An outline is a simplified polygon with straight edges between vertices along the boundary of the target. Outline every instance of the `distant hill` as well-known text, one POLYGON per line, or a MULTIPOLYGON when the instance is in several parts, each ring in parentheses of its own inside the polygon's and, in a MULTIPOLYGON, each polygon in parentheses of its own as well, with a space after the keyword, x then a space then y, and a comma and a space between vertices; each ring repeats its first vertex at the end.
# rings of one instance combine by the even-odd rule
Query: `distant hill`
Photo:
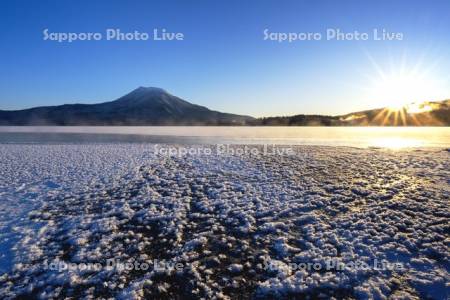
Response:
POLYGON ((146 87, 139 87, 128 94, 114 101, 97 104, 68 104, 59 106, 39 107, 29 109, 13 111, 0 111, 0 125, 90 125, 94 126, 101 125, 243 125, 252 120, 252 117, 218 112, 199 105, 192 104, 182 99, 172 95, 160 88, 146 87))
POLYGON ((351 113, 344 115, 335 116, 313 115, 300 115, 277 117, 262 118, 248 122, 254 125, 269 126, 450 126, 450 100, 446 100, 439 102, 426 102, 419 104, 412 104, 398 110, 394 110, 386 108, 375 109, 351 113))
POLYGON ((386 109, 387 108, 369 110, 347 114, 339 117, 339 120, 345 124, 343 125, 364 126, 377 126, 381 125, 388 126, 401 126, 405 125, 412 126, 450 126, 450 100, 444 100, 446 101, 434 102, 429 101, 418 104, 411 104, 406 106, 398 111, 386 109))
POLYGON ((29 109, 12 111, 0 111, 0 125, 42 125, 101 126, 105 125, 114 126, 195 125, 221 125, 228 126, 233 125, 262 126, 404 126, 450 126, 450 100, 438 102, 427 102, 419 104, 413 104, 396 111, 384 108, 356 112, 338 116, 310 115, 299 115, 278 117, 260 118, 219 112, 211 110, 205 107, 193 104, 170 94, 163 89, 151 87, 140 87, 114 101, 95 104, 68 104, 57 106, 38 107, 29 109))

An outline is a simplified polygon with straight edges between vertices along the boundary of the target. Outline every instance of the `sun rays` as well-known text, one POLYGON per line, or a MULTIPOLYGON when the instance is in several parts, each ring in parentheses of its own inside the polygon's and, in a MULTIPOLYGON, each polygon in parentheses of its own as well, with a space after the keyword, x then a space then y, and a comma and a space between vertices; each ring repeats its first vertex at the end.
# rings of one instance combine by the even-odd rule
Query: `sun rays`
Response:
POLYGON ((391 125, 396 126, 407 126, 409 125, 420 126, 420 121, 415 118, 411 117, 413 124, 408 124, 407 115, 407 111, 405 106, 397 108, 384 108, 377 114, 373 120, 374 123, 381 126, 391 125))
POLYGON ((437 63, 425 62, 424 58, 417 59, 412 65, 408 63, 405 54, 395 64, 391 58, 391 63, 388 68, 384 67, 369 54, 367 54, 375 72, 370 73, 365 76, 369 79, 367 87, 367 97, 376 102, 382 107, 388 107, 393 110, 398 110, 412 103, 419 103, 432 100, 443 100, 446 94, 446 86, 443 78, 439 77, 436 69, 437 63))
MULTIPOLYGON (((426 63, 424 57, 420 58, 413 64, 408 64, 405 54, 395 64, 392 58, 390 59, 391 63, 389 68, 384 68, 368 53, 366 53, 375 71, 371 74, 365 74, 370 81, 365 89, 367 92, 367 98, 370 102, 374 102, 379 107, 385 107, 378 112, 369 122, 373 125, 388 126, 419 126, 423 125, 421 119, 433 120, 432 112, 435 108, 434 104, 429 100, 442 100, 448 87, 444 84, 445 80, 436 76, 436 69, 437 63, 426 63)), ((440 123, 436 120, 436 126, 440 123)))

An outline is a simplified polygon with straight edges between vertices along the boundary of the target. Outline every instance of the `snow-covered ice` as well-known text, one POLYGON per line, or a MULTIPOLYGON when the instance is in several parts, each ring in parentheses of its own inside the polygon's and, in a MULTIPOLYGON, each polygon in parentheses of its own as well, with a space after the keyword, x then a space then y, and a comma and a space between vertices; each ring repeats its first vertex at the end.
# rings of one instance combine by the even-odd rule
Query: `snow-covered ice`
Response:
POLYGON ((0 298, 32 297, 49 298, 177 298, 278 298, 433 299, 447 299, 449 295, 450 249, 450 196, 450 152, 442 149, 405 150, 363 149, 344 147, 294 146, 296 155, 190 155, 168 157, 155 152, 152 144, 116 144, 69 145, 0 144, 0 245, 1 255, 0 298), (124 264, 143 265, 149 262, 148 268, 106 268, 110 260, 124 264), (56 265, 98 264, 100 268, 52 268, 56 265), (365 267, 351 267, 362 263, 365 267), (156 265, 161 261, 166 268, 156 265))

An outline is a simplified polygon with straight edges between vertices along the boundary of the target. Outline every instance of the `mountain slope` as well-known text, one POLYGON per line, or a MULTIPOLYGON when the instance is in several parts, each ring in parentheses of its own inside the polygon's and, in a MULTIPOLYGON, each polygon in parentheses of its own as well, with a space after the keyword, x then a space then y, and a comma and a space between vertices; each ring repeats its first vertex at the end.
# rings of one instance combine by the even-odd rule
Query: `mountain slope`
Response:
POLYGON ((405 126, 450 126, 450 100, 438 102, 427 102, 405 107, 400 110, 395 111, 385 108, 362 111, 336 116, 312 115, 299 115, 279 117, 260 118, 256 119, 249 116, 235 115, 211 110, 205 107, 193 104, 170 94, 163 89, 150 87, 140 87, 116 100, 97 104, 69 104, 58 106, 39 107, 15 111, 0 111, 0 125, 70 125, 74 126, 89 125, 94 126, 107 125, 114 126, 127 125, 131 126, 160 125, 239 125, 262 126, 405 126))
POLYGON ((262 118, 255 120, 249 122, 253 125, 270 126, 450 126, 450 100, 446 100, 439 102, 426 102, 407 106, 397 111, 386 108, 368 110, 335 116, 315 115, 300 115, 277 117, 262 118))
POLYGON ((223 113, 210 110, 205 107, 193 104, 170 94, 161 88, 139 87, 128 94, 114 101, 97 104, 69 104, 58 106, 40 107, 15 111, 0 111, 0 125, 122 125, 241 125, 253 119, 252 117, 223 113))
POLYGON ((343 125, 364 126, 406 126, 450 126, 450 100, 444 100, 446 101, 434 102, 429 101, 418 104, 410 104, 398 110, 391 110, 387 108, 369 110, 347 114, 339 117, 339 120, 345 124, 343 125))

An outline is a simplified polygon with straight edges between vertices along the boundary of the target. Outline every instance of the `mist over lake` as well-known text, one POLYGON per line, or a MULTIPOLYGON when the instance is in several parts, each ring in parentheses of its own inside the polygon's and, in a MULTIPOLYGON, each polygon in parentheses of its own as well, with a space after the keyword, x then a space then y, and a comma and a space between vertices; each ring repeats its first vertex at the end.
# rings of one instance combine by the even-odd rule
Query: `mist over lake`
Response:
POLYGON ((414 147, 418 148, 425 147, 450 147, 450 127, 444 127, 214 127, 210 126, 200 127, 167 126, 153 127, 141 127, 137 126, 129 127, 86 127, 82 126, 68 127, 37 126, 11 127, 0 127, 0 142, 35 142, 39 143, 56 142, 142 142, 182 143, 235 144, 274 144, 297 145, 321 145, 334 146, 402 148, 414 147))

